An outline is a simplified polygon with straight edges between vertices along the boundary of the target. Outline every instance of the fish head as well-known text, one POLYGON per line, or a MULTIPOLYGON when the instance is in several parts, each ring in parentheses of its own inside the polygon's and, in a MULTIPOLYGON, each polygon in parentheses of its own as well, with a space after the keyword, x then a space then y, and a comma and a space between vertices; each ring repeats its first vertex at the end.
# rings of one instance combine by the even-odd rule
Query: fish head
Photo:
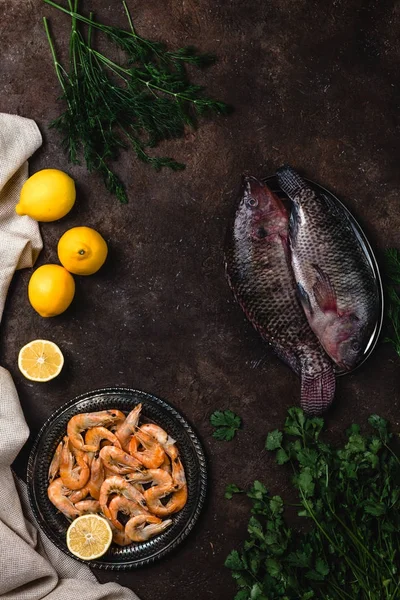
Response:
POLYGON ((332 350, 331 356, 340 367, 346 370, 351 370, 360 362, 364 354, 369 338, 369 332, 360 318, 353 313, 340 318, 336 324, 335 339, 332 350))
POLYGON ((248 233, 254 241, 261 241, 270 239, 270 235, 279 234, 287 237, 288 223, 288 212, 280 198, 268 188, 268 186, 251 176, 243 176, 242 191, 241 198, 237 212, 236 219, 245 224, 248 233))

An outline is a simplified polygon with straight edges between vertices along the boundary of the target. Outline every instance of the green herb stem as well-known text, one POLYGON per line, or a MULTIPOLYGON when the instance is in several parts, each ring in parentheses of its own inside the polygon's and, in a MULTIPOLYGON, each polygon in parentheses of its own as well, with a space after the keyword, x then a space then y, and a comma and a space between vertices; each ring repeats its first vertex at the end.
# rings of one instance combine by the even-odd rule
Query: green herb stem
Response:
POLYGON ((196 127, 198 121, 204 112, 219 114, 225 112, 226 104, 205 96, 203 88, 190 83, 183 62, 200 66, 206 62, 207 55, 198 54, 191 48, 182 48, 170 53, 161 42, 153 42, 137 35, 125 0, 123 4, 129 26, 128 30, 102 24, 90 14, 86 17, 78 12, 79 0, 69 0, 67 8, 51 0, 43 0, 47 4, 72 17, 69 44, 69 72, 58 62, 46 19, 44 24, 57 76, 63 92, 62 98, 67 104, 67 109, 52 124, 63 136, 63 144, 71 162, 78 163, 81 156, 85 160, 88 171, 97 171, 102 175, 107 189, 123 202, 128 200, 123 184, 110 168, 109 163, 117 157, 121 148, 132 147, 138 159, 149 164, 156 170, 166 167, 177 171, 186 166, 168 157, 151 156, 147 151, 162 141, 182 137, 187 127, 196 127), (92 46, 94 28, 106 36, 111 43, 124 51, 125 59, 124 64, 119 64, 92 46), (87 38, 81 29, 87 25, 87 38))
POLYGON ((43 21, 46 34, 50 49, 57 77, 61 86, 65 95, 66 92, 64 82, 63 75, 61 71, 62 67, 57 58, 53 41, 51 36, 47 19, 43 16, 43 21))
MULTIPOLYGON (((399 588, 399 500, 396 487, 400 476, 398 457, 389 444, 391 436, 386 421, 374 414, 367 421, 380 435, 362 436, 359 427, 354 425, 348 431, 348 441, 338 450, 318 439, 324 423, 321 419, 305 417, 301 409, 290 409, 283 432, 276 430, 269 433, 266 442, 266 449, 275 452, 278 465, 291 464, 293 481, 303 508, 298 514, 311 520, 312 528, 306 532, 292 530, 284 525, 282 499, 278 496, 271 497, 263 484, 256 480, 247 495, 253 500, 252 516, 248 528, 250 538, 245 544, 241 554, 232 552, 226 566, 233 570, 240 588, 237 598, 268 598, 292 600, 325 598, 331 600, 396 600, 399 588), (258 589, 252 588, 253 577, 248 579, 239 575, 248 563, 262 583, 258 589)), ((232 483, 227 489, 226 496, 230 498, 241 489, 232 483)))

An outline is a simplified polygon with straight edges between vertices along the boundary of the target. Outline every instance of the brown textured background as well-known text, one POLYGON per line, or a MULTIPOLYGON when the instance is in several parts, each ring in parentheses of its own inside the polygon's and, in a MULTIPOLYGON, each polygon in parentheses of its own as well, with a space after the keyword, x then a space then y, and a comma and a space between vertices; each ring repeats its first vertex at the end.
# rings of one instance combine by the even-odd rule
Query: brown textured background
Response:
MULTIPOLYGON (((37 265, 56 261, 56 244, 62 232, 75 225, 89 225, 99 230, 109 243, 110 255, 105 268, 90 278, 77 278, 76 300, 64 316, 43 320, 30 307, 27 300, 28 271, 17 274, 10 291, 1 333, 0 362, 13 373, 33 439, 45 419, 62 403, 87 390, 112 385, 134 386, 165 398, 185 414, 200 435, 209 458, 210 492, 205 512, 190 538, 171 556, 149 568, 120 575, 97 573, 101 580, 115 579, 135 590, 143 600, 178 597, 182 600, 226 600, 234 597, 234 585, 223 563, 228 551, 244 540, 249 506, 244 498, 224 500, 224 487, 231 481, 244 486, 259 477, 272 491, 284 493, 289 484, 263 448, 266 432, 282 425, 287 407, 298 402, 299 384, 295 376, 267 351, 232 299, 222 271, 222 247, 227 218, 235 201, 241 172, 247 170, 257 176, 267 175, 286 160, 339 195, 363 224, 379 257, 386 246, 400 246, 399 183, 399 59, 400 5, 394 1, 336 0, 271 0, 255 2, 243 0, 167 0, 159 2, 129 1, 138 32, 174 45, 191 44, 218 55, 219 64, 194 79, 207 84, 209 93, 234 105, 234 115, 201 124, 200 130, 159 150, 187 163, 186 171, 154 173, 128 153, 121 155, 117 168, 126 184, 131 202, 125 207, 107 194, 96 175, 88 175, 83 167, 69 167, 56 132, 48 129, 48 122, 59 114, 58 89, 41 18, 48 15, 61 52, 67 48, 69 19, 37 0, 0 0, 0 110, 36 119, 45 141, 31 162, 31 172, 48 167, 66 169, 77 181, 78 200, 72 212, 61 221, 41 226, 45 246, 37 265), (19 347, 38 336, 56 341, 65 353, 66 367, 57 381, 42 385, 27 382, 17 371, 19 347), (230 407, 243 417, 243 428, 231 444, 214 441, 208 417, 214 409, 230 407)), ((367 364, 351 376, 339 379, 336 402, 326 419, 333 440, 353 421, 364 423, 368 415, 376 411, 399 427, 400 361, 389 346, 381 343, 367 364)), ((124 25, 123 7, 116 1, 93 0, 84 4, 110 23, 124 25)), ((29 446, 17 462, 18 473, 24 473, 29 446)))

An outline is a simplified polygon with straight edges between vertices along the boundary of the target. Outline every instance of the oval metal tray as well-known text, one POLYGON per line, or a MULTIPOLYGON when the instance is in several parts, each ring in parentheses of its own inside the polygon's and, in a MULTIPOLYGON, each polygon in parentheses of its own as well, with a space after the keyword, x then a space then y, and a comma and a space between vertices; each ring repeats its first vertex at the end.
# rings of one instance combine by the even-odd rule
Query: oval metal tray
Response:
MULTIPOLYGON (((307 183, 317 191, 322 192, 338 204, 344 210, 348 217, 358 240, 369 263, 373 272, 377 289, 379 305, 378 316, 372 333, 368 343, 365 349, 363 359, 352 369, 348 371, 339 370, 339 368, 334 372, 339 376, 350 374, 362 366, 372 353, 378 341, 382 327, 384 315, 384 299, 383 286, 378 263, 367 237, 356 219, 343 203, 330 191, 317 183, 309 179, 303 178, 307 183)), ((273 175, 262 179, 275 194, 290 201, 286 195, 279 186, 277 178, 273 175)))
POLYGON ((181 511, 172 516, 173 523, 166 531, 144 543, 137 543, 124 547, 120 547, 113 544, 105 555, 98 560, 88 561, 80 561, 93 567, 108 570, 125 570, 146 565, 160 559, 179 545, 189 534, 198 519, 206 497, 207 479, 206 460, 201 444, 193 430, 181 414, 163 400, 141 391, 127 388, 107 388, 89 392, 78 397, 64 405, 53 414, 43 426, 39 433, 29 458, 27 475, 28 493, 31 507, 41 529, 54 544, 69 556, 79 560, 68 551, 66 544, 66 533, 69 523, 49 500, 47 494, 49 466, 56 447, 66 432, 67 423, 71 417, 79 413, 111 409, 115 408, 128 413, 141 401, 143 407, 140 422, 154 422, 166 430, 176 441, 185 470, 188 487, 188 502, 181 511))

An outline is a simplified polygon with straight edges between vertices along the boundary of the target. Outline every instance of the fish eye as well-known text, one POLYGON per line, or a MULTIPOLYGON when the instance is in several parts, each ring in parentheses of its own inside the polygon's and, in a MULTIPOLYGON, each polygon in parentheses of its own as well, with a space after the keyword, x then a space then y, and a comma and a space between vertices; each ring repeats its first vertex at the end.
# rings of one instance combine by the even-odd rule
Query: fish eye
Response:
POLYGON ((258 228, 257 233, 257 234, 260 239, 265 239, 263 238, 267 237, 267 232, 263 226, 262 226, 258 228))
POLYGON ((249 208, 254 208, 258 206, 258 200, 252 196, 248 196, 246 199, 246 206, 249 208))
POLYGON ((351 344, 351 347, 354 352, 358 352, 359 351, 361 347, 358 341, 357 340, 353 340, 351 344))

